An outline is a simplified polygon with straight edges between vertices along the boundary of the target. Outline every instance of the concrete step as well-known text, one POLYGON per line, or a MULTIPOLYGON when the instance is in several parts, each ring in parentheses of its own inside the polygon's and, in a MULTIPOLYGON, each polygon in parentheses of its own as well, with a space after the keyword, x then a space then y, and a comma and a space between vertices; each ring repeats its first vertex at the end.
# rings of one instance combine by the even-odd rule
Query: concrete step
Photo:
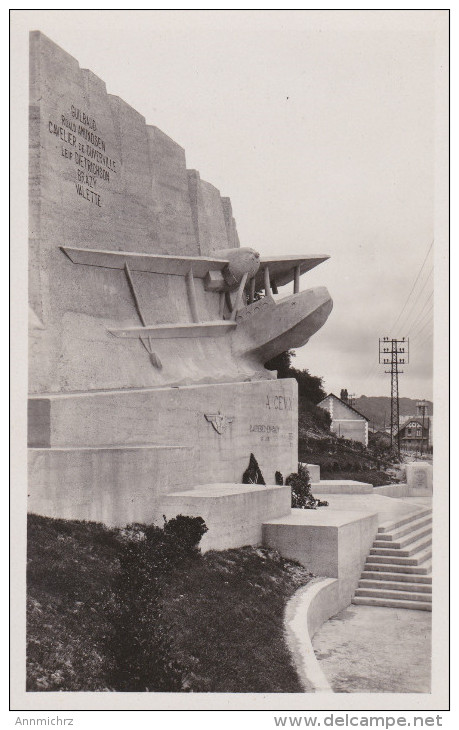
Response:
POLYGON ((419 511, 406 516, 395 521, 388 521, 382 524, 378 528, 378 533, 383 533, 392 532, 398 528, 408 524, 414 522, 420 518, 432 514, 432 510, 426 508, 419 511))
POLYGON ((426 593, 411 591, 405 591, 391 590, 385 586, 382 588, 357 588, 355 596, 362 597, 370 597, 381 598, 396 599, 412 601, 431 602, 432 600, 432 596, 426 593))
POLYGON ((390 532, 382 533, 378 532, 377 536, 377 540, 390 541, 396 541, 415 530, 420 529, 427 525, 432 526, 432 515, 429 514, 411 523, 409 523, 401 527, 390 532))
POLYGON ((405 535, 392 540, 382 539, 375 539, 372 547, 393 548, 398 548, 402 549, 421 538, 427 535, 432 535, 432 527, 430 523, 418 529, 407 532, 405 535))
POLYGON ((418 593, 431 594, 432 592, 432 588, 431 584, 413 581, 382 580, 374 579, 366 579, 362 578, 359 582, 358 589, 380 589, 396 591, 402 591, 418 593))
POLYGON ((429 533, 413 542, 409 543, 405 548, 401 548, 394 545, 393 547, 372 547, 370 550, 370 555, 391 556, 409 557, 428 547, 432 544, 432 539, 431 530, 429 533))
POLYGON ((428 560, 432 557, 432 552, 430 547, 417 551, 410 556, 398 555, 399 554, 394 555, 374 554, 373 549, 370 551, 370 555, 365 564, 365 568, 369 570, 369 564, 382 564, 388 566, 396 566, 396 565, 404 567, 409 566, 419 566, 424 562, 428 560))
POLYGON ((361 580, 370 580, 380 582, 384 581, 405 582, 412 582, 418 585, 423 584, 431 586, 432 582, 432 575, 421 574, 412 572, 401 572, 387 571, 376 569, 372 570, 365 570, 363 571, 361 580))
POLYGON ((418 610, 432 611, 432 606, 431 602, 414 601, 389 598, 364 597, 356 596, 352 599, 352 603, 357 605, 378 606, 396 608, 400 608, 418 610))
POLYGON ((392 563, 373 562, 367 559, 364 568, 364 572, 371 571, 383 572, 407 574, 419 574, 426 575, 431 573, 431 566, 427 564, 425 565, 400 565, 392 563))

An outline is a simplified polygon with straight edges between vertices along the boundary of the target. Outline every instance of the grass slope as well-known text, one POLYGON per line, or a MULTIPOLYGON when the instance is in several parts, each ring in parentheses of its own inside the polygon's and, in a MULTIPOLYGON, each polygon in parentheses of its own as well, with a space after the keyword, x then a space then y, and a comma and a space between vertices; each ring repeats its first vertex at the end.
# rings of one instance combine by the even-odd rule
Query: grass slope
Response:
MULTIPOLYGON (((283 620, 285 605, 296 589, 309 581, 312 575, 299 565, 283 559, 277 553, 258 548, 246 547, 241 549, 207 553, 192 559, 186 559, 161 579, 161 617, 172 637, 173 659, 184 669, 182 690, 200 692, 302 692, 301 687, 284 639, 283 620)), ((113 661, 105 647, 113 631, 106 606, 113 600, 112 586, 119 572, 120 544, 117 531, 108 529, 98 524, 50 519, 31 515, 28 527, 28 607, 27 690, 32 691, 112 691, 113 661)))
POLYGON ((111 582, 118 568, 118 547, 113 533, 101 525, 89 523, 56 520, 30 515, 28 519, 27 600, 27 691, 49 690, 94 691, 108 689, 107 679, 111 669, 104 650, 105 640, 110 628, 104 609, 111 582))

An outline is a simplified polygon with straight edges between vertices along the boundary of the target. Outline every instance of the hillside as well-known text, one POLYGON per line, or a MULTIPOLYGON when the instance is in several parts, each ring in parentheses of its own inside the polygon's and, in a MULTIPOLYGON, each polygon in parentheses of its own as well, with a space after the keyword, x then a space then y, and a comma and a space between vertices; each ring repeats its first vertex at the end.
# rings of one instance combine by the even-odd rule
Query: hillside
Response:
MULTIPOLYGON (((285 640, 283 618, 286 604, 295 591, 309 582, 312 576, 307 569, 268 549, 249 547, 201 554, 191 546, 186 532, 169 531, 172 519, 164 529, 136 525, 122 530, 111 529, 95 523, 60 520, 28 515, 27 688, 31 692, 68 691, 90 692, 113 691, 151 691, 300 693, 304 691, 296 672, 285 640)), ((197 518, 181 518, 191 523, 197 518)))
POLYGON ((299 460, 304 463, 316 464, 321 466, 321 479, 350 479, 370 483, 376 486, 398 482, 398 471, 394 462, 394 457, 388 449, 388 445, 372 435, 367 449, 360 443, 338 437, 330 431, 330 418, 328 413, 322 409, 314 405, 304 397, 299 397, 299 460))
MULTIPOLYGON (((354 407, 370 420, 370 425, 379 428, 384 429, 384 424, 388 426, 390 421, 391 398, 383 396, 374 397, 368 397, 363 395, 354 400, 354 407)), ((402 397, 399 400, 399 412, 401 417, 407 417, 415 415, 417 411, 416 405, 419 399, 414 399, 402 397)), ((430 401, 425 401, 428 405, 428 415, 433 415, 433 403, 430 401)))
MULTIPOLYGON (((294 351, 287 351, 265 364, 268 369, 276 370, 279 378, 294 378, 298 381, 299 459, 302 463, 318 464, 321 468, 321 478, 326 479, 348 479, 366 482, 378 486, 398 481, 398 471, 394 462, 394 456, 388 449, 388 443, 371 435, 369 447, 365 448, 362 444, 335 436, 330 430, 330 416, 326 411, 316 405, 326 396, 322 377, 311 375, 307 369, 299 370, 292 366, 292 360, 295 356, 294 351)), ((379 426, 383 427, 385 409, 390 415, 390 399, 385 397, 377 398, 369 398, 362 396, 357 400, 362 406, 356 404, 356 408, 379 426), (364 409, 369 410, 368 416, 364 409)), ((400 414, 409 416, 416 411, 416 401, 406 398, 401 398, 400 414)))

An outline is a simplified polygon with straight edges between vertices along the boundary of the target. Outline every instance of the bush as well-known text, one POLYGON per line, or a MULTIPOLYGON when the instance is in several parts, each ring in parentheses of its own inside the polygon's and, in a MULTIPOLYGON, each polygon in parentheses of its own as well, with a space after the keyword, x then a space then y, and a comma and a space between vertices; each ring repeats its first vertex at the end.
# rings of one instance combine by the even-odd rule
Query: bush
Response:
POLYGON ((322 502, 314 498, 311 492, 310 486, 309 473, 307 469, 303 464, 299 463, 298 466, 298 472, 290 474, 287 478, 285 482, 286 485, 291 486, 292 500, 291 504, 292 508, 309 509, 315 509, 319 506, 327 506, 328 502, 322 502))
POLYGON ((109 683, 112 690, 119 691, 182 691, 184 679, 184 668, 174 659, 172 631, 163 617, 161 606, 161 578, 185 559, 196 559, 199 554, 198 542, 208 529, 202 518, 179 515, 169 521, 165 520, 164 528, 134 524, 119 532, 120 547, 119 570, 113 583, 111 594, 107 601, 107 609, 113 629, 107 637, 106 647, 113 667, 109 683))
POLYGON ((208 529, 204 521, 201 517, 192 517, 180 515, 167 521, 165 518, 164 530, 164 534, 172 539, 172 544, 176 547, 177 551, 189 556, 194 555, 199 552, 199 542, 208 529))

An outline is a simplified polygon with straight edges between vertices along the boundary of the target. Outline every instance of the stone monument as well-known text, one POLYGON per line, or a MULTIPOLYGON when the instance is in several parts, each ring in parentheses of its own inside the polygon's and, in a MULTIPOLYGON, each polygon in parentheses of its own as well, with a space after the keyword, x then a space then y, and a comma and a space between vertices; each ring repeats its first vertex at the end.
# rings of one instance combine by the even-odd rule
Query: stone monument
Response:
POLYGON ((186 165, 184 149, 121 99, 106 92, 105 83, 42 34, 34 31, 30 39, 30 185, 29 510, 53 517, 102 521, 110 525, 154 521, 169 511, 199 514, 212 522, 212 514, 233 514, 232 533, 240 532, 239 545, 261 528, 260 520, 285 513, 289 489, 275 486, 275 471, 288 475, 297 468, 297 381, 279 380, 263 364, 286 349, 301 346, 325 323, 333 304, 324 286, 300 291, 300 276, 327 259, 326 255, 308 254, 274 257, 240 246, 230 200, 186 165), (239 484, 253 452, 266 481, 266 487, 239 484), (293 294, 276 299, 277 288, 292 282, 293 294), (251 526, 244 533, 241 515, 253 515, 251 526))
POLYGON ((411 462, 406 465, 406 480, 408 487, 410 496, 431 496, 433 492, 433 468, 431 464, 421 461, 416 462, 411 462))

